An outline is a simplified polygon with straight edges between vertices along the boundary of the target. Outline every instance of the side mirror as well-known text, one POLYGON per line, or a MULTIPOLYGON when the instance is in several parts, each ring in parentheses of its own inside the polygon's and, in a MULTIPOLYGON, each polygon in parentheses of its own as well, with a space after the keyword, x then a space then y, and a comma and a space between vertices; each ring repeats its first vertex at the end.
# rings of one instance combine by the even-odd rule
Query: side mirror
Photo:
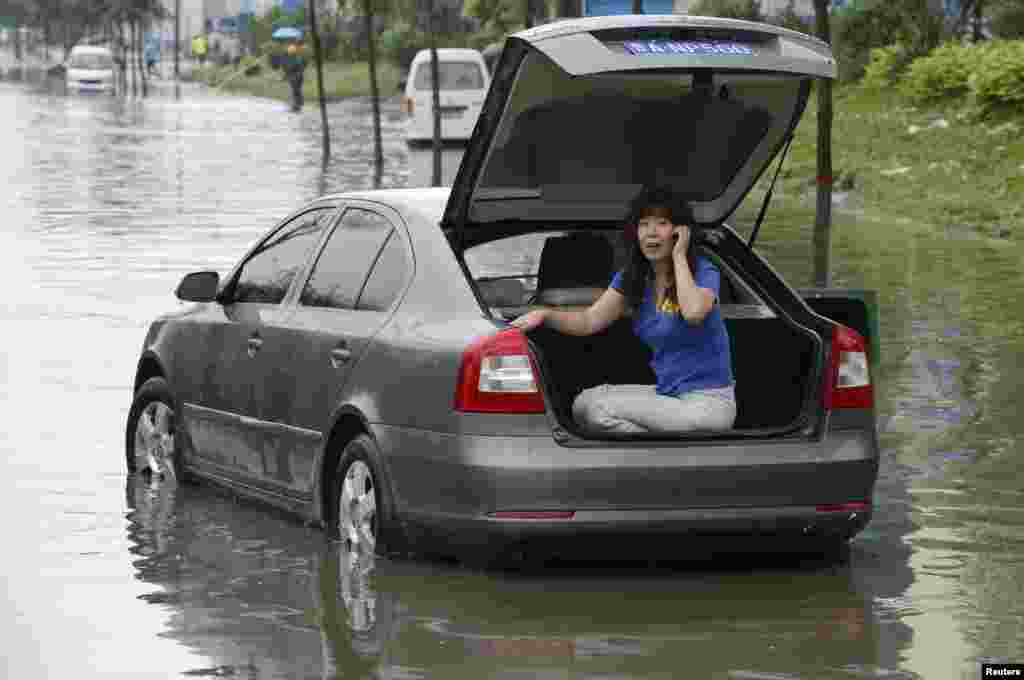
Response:
POLYGON ((212 271, 201 271, 188 274, 182 279, 175 292, 176 296, 182 301, 203 302, 210 302, 216 299, 219 282, 219 273, 212 271))

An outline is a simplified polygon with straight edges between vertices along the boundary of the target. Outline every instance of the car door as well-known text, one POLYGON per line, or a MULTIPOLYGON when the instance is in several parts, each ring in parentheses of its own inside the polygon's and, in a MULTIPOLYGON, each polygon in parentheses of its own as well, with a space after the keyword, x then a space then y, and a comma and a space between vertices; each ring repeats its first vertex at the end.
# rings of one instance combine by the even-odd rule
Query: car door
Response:
POLYGON ((265 438, 264 470, 267 480, 284 491, 304 493, 313 490, 315 462, 332 415, 352 368, 386 318, 386 310, 396 294, 394 277, 406 273, 404 245, 394 234, 394 215, 389 215, 381 209, 353 206, 346 209, 320 251, 287 319, 273 330, 267 344, 265 384, 274 386, 261 403, 260 420, 279 425, 273 437, 265 438))
POLYGON ((306 268, 310 257, 335 211, 334 206, 320 206, 293 216, 253 249, 228 280, 222 292, 223 319, 208 336, 208 343, 202 350, 205 357, 200 404, 187 406, 187 413, 196 456, 196 464, 210 474, 235 479, 254 479, 261 475, 258 417, 263 396, 262 372, 264 335, 284 318, 288 310, 284 302, 293 283, 306 268))

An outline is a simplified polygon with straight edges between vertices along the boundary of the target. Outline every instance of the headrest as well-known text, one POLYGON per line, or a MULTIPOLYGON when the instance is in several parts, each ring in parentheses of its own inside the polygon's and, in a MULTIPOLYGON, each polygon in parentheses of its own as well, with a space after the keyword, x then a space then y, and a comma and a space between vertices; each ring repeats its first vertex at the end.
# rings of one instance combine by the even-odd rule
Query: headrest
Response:
POLYGON ((552 237, 545 241, 539 262, 537 291, 552 288, 593 287, 606 288, 611 278, 614 258, 614 253, 611 245, 602 235, 583 232, 577 232, 566 236, 552 237))

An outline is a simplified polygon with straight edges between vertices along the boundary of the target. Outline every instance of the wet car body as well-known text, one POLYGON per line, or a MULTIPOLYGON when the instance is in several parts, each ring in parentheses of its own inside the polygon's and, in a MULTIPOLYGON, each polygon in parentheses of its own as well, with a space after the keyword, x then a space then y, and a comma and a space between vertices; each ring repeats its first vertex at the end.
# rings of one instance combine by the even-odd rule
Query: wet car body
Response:
MULTIPOLYGON (((844 386, 841 360, 865 356, 865 345, 842 345, 868 333, 859 302, 834 290, 797 294, 724 220, 781 147, 802 111, 811 77, 833 73, 828 48, 805 36, 752 23, 677 17, 612 17, 542 26, 509 42, 453 189, 377 190, 322 197, 284 219, 223 280, 207 272, 182 281, 178 296, 199 304, 154 322, 144 341, 127 435, 129 469, 136 469, 143 442, 154 442, 178 471, 212 481, 290 511, 349 540, 456 553, 535 540, 557 550, 567 538, 639 537, 648 551, 686 542, 649 540, 653 536, 753 534, 832 545, 847 541, 869 522, 879 460, 871 385, 844 386), (789 98, 778 98, 784 117, 759 128, 745 154, 727 160, 720 184, 704 187, 702 243, 730 283, 720 302, 736 343, 742 419, 732 431, 596 436, 572 424, 566 404, 584 383, 640 381, 644 353, 630 338, 628 319, 589 344, 510 329, 506 321, 538 302, 573 307, 587 304, 588 285, 538 290, 530 297, 496 300, 466 261, 473 248, 527 234, 586 232, 616 238, 634 182, 618 183, 597 203, 571 184, 510 188, 524 143, 537 150, 531 129, 544 136, 547 111, 576 115, 572 105, 528 107, 520 99, 537 90, 528 78, 544 83, 595 61, 593 36, 599 32, 654 30, 725 31, 737 51, 736 30, 795 53, 807 62, 770 55, 758 63, 759 71, 795 73, 789 98), (582 355, 583 365, 569 372, 573 354, 582 355), (792 383, 785 400, 772 395, 792 383), (487 186, 495 172, 505 186, 487 186), (773 401, 788 405, 772 416, 773 401), (836 318, 861 332, 849 334, 836 318), (831 319, 813 311, 824 304, 831 319)), ((732 54, 705 50, 685 63, 709 69, 732 54)), ((679 65, 657 52, 649 69, 674 71, 679 65)), ((742 93, 744 83, 722 67, 730 86, 742 93)), ((702 75, 686 83, 690 95, 706 84, 702 75)), ((619 53, 613 72, 636 64, 619 53)), ((753 93, 776 93, 756 80, 753 93)))

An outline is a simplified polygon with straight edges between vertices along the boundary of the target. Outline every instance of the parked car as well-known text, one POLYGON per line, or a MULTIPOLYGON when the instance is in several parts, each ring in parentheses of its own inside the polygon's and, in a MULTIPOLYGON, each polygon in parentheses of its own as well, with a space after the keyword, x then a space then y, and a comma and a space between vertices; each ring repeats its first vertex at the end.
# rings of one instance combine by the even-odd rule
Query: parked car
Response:
POLYGON ((65 78, 68 91, 81 92, 94 92, 113 93, 115 89, 115 62, 112 51, 104 46, 79 45, 72 48, 67 60, 65 78))
MULTIPOLYGON (((491 81, 491 76, 482 55, 478 50, 463 48, 437 48, 440 89, 441 136, 443 140, 465 141, 471 136, 491 81)), ((431 50, 420 50, 411 63, 402 101, 402 107, 408 118, 406 141, 412 145, 430 142, 433 138, 434 128, 431 50)))
POLYGON ((837 290, 797 292, 725 221, 779 151, 803 112, 814 79, 836 76, 829 46, 809 36, 764 24, 683 15, 588 18, 530 29, 508 38, 499 72, 452 187, 356 191, 317 198, 272 227, 224 278, 208 270, 187 275, 176 290, 179 298, 196 304, 156 320, 148 330, 138 364, 126 436, 128 469, 200 477, 285 509, 355 544, 461 552, 566 537, 642 537, 642 551, 686 544, 685 535, 793 537, 810 549, 835 549, 864 528, 871 517, 879 454, 868 351, 872 330, 862 294, 837 290), (570 404, 581 390, 599 383, 653 383, 646 349, 624 318, 594 337, 568 337, 543 328, 525 334, 507 323, 533 305, 590 305, 623 259, 623 223, 630 198, 652 180, 690 188, 702 223, 700 246, 722 271, 721 306, 731 338, 739 413, 731 431, 617 435, 589 432, 573 421, 570 404))

